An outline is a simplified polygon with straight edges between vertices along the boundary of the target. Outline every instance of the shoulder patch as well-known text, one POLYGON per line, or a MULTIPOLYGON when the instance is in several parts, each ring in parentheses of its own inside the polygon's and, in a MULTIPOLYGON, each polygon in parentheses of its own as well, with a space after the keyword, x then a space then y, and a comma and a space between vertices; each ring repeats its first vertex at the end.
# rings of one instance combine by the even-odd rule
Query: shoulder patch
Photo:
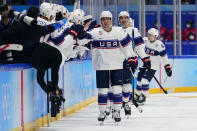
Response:
POLYGON ((162 46, 160 47, 165 48, 165 45, 163 44, 160 45, 162 46))
POLYGON ((158 45, 158 44, 156 44, 155 46, 157 49, 158 45))
POLYGON ((103 34, 103 31, 100 31, 98 32, 100 36, 101 35, 103 34))

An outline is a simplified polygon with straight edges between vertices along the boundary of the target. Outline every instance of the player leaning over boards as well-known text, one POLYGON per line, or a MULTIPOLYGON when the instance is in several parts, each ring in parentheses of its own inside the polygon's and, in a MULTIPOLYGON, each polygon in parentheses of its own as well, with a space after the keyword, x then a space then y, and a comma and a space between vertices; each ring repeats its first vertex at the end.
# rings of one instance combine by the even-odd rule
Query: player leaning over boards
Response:
POLYGON ((138 73, 136 93, 135 96, 136 101, 142 104, 142 105, 145 103, 149 88, 149 84, 153 77, 159 67, 161 60, 162 60, 167 76, 171 77, 172 75, 172 70, 168 60, 168 57, 166 53, 165 46, 159 39, 158 41, 158 30, 154 28, 152 28, 148 30, 148 38, 146 37, 144 38, 145 46, 145 50, 146 54, 150 56, 151 64, 152 65, 150 70, 149 71, 145 69, 142 67, 140 67, 140 72, 138 73))
MULTIPOLYGON (((114 112, 114 118, 115 122, 119 122, 121 121, 120 112, 122 101, 122 87, 123 75, 122 77, 123 62, 125 58, 128 58, 128 62, 131 63, 134 61, 132 57, 134 53, 131 49, 132 48, 131 41, 131 37, 120 27, 116 27, 112 26, 112 16, 111 12, 107 11, 103 11, 100 16, 101 23, 101 27, 93 29, 92 31, 88 32, 89 36, 88 37, 92 42, 92 57, 93 67, 96 71, 96 79, 98 91, 98 102, 99 106, 100 114, 97 121, 101 121, 101 123, 105 120, 106 116, 107 100, 110 81, 111 81, 112 90, 113 94, 113 98, 114 106, 113 104, 114 112)), ((150 66, 150 62, 148 58, 144 61, 144 65, 149 68, 150 66)), ((128 64, 132 66, 134 64, 128 64)))

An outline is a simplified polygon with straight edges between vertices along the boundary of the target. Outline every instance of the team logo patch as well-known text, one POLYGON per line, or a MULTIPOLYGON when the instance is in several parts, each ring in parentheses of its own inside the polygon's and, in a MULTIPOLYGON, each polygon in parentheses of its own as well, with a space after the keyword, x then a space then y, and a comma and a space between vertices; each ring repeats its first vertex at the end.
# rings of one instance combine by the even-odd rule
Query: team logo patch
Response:
POLYGON ((101 31, 99 31, 99 35, 102 35, 104 33, 101 31))
POLYGON ((157 43, 155 47, 156 47, 157 49, 158 45, 157 43))

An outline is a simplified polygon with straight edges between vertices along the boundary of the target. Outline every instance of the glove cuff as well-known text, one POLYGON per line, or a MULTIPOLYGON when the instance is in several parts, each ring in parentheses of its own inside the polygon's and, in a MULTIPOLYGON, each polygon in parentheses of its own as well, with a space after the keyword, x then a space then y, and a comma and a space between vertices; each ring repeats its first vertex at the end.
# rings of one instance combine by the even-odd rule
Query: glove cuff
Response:
POLYGON ((128 62, 137 62, 137 56, 133 57, 129 57, 128 59, 128 62))
POLYGON ((144 62, 150 61, 150 57, 149 56, 144 58, 141 60, 144 62))
POLYGON ((168 64, 163 67, 166 69, 170 69, 172 67, 168 64))
POLYGON ((69 34, 73 35, 76 39, 77 37, 77 32, 73 30, 69 30, 69 32, 68 30, 69 34))

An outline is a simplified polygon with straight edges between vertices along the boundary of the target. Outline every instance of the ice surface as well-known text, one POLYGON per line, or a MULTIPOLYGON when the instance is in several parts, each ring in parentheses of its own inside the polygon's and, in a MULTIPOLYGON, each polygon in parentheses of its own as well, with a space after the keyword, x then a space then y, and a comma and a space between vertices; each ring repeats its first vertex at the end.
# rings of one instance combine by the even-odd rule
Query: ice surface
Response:
POLYGON ((97 103, 94 103, 79 112, 75 113, 70 116, 58 121, 51 123, 50 127, 44 127, 39 129, 39 131, 197 131, 197 93, 174 93, 169 95, 161 94, 151 94, 147 99, 147 103, 142 107, 143 113, 139 113, 133 105, 132 108, 132 115, 128 120, 123 111, 121 112, 122 120, 120 124, 116 125, 110 115, 104 123, 101 127, 97 119, 99 113, 97 103))

